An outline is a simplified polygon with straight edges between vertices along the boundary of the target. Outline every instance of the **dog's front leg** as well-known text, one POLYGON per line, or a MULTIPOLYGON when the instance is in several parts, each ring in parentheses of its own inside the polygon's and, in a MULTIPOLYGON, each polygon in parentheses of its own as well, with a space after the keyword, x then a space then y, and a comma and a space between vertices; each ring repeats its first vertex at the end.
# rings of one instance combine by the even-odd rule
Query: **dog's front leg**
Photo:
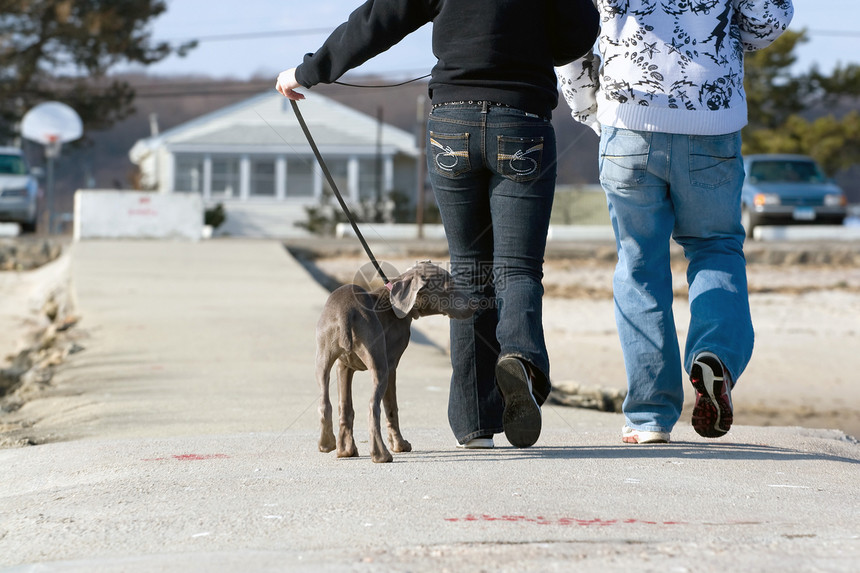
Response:
POLYGON ((394 452, 408 452, 412 451, 412 447, 410 443, 403 438, 399 424, 399 414, 396 393, 396 371, 393 367, 389 372, 388 383, 383 400, 385 408, 387 420, 389 444, 394 452))
POLYGON ((358 456, 358 451, 353 436, 354 413, 352 395, 352 384, 354 371, 341 361, 338 362, 339 406, 339 431, 337 449, 337 457, 354 457, 358 456))

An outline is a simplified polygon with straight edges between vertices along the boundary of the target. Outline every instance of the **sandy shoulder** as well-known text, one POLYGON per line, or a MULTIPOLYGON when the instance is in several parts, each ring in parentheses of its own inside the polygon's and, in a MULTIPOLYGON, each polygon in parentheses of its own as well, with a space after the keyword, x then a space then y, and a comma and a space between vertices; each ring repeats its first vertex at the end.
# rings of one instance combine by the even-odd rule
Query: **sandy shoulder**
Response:
POLYGON ((66 254, 47 264, 33 270, 0 272, 0 343, 0 364, 4 356, 18 351, 35 331, 47 327, 47 320, 42 310, 46 302, 52 299, 65 299, 65 295, 58 294, 68 292, 69 282, 70 256, 66 254))

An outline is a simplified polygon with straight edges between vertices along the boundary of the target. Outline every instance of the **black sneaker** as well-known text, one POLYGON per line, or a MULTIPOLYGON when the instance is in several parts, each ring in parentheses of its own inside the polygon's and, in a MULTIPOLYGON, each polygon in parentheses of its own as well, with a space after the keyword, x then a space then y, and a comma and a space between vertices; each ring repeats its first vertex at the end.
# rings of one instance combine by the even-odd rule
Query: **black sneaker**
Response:
POLYGON ((724 436, 729 430, 733 422, 733 407, 731 397, 731 382, 720 360, 713 354, 709 352, 703 352, 696 356, 691 370, 690 379, 696 391, 696 401, 692 414, 692 425, 699 435, 709 438, 716 438, 724 436))
POLYGON ((525 363, 518 358, 511 356, 500 358, 496 366, 496 381, 504 399, 503 425, 506 437, 514 447, 523 448, 533 445, 539 438, 542 424, 541 411, 533 393, 532 382, 525 363))

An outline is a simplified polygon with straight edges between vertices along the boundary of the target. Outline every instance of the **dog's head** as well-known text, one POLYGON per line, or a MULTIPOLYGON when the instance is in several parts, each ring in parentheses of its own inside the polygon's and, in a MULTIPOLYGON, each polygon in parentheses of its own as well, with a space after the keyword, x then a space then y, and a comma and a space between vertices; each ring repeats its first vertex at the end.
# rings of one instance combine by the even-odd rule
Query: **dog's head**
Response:
POLYGON ((422 261, 391 281, 390 296, 393 311, 399 319, 410 315, 414 318, 431 315, 442 314, 455 319, 464 319, 472 316, 477 308, 468 295, 455 288, 453 279, 447 271, 428 261, 422 261))

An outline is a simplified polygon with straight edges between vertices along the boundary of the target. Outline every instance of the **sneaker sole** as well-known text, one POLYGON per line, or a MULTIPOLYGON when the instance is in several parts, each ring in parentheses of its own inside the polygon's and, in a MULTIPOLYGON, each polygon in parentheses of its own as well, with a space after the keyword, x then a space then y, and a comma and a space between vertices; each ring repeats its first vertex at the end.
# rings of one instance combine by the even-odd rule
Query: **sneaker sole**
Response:
POLYGON ((650 444, 664 444, 669 443, 670 439, 667 433, 664 438, 659 432, 638 432, 636 431, 626 432, 626 426, 622 434, 622 443, 643 445, 650 444), (644 436, 648 436, 646 439, 640 439, 644 436))
POLYGON ((733 412, 731 406, 722 398, 724 379, 717 379, 713 377, 709 380, 705 379, 703 368, 695 363, 691 375, 691 381, 697 393, 696 402, 692 414, 692 425, 700 436, 708 438, 718 438, 727 434, 733 422, 733 412))
POLYGON ((494 449, 494 442, 492 438, 475 438, 463 444, 457 443, 456 447, 463 449, 494 449))
POLYGON ((530 447, 538 440, 541 431, 542 421, 540 408, 529 388, 528 376, 522 363, 517 358, 508 358, 499 360, 496 369, 496 380, 504 399, 503 425, 506 437, 513 446, 520 448, 530 447))
POLYGON ((637 436, 633 435, 634 436, 623 436, 622 439, 623 443, 632 444, 642 445, 653 444, 663 444, 670 443, 668 439, 659 438, 655 438, 643 440, 640 441, 637 436))

